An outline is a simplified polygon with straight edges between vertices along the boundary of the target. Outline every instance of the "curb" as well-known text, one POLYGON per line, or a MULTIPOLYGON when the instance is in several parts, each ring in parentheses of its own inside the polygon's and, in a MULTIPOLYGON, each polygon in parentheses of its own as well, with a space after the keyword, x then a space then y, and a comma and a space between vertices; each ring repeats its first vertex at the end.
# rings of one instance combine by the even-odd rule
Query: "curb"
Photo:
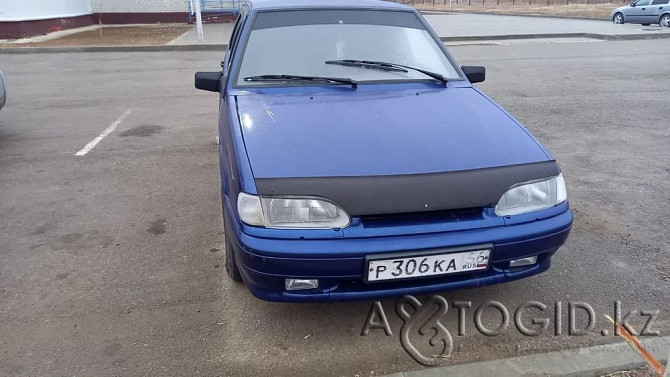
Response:
POLYGON ((589 38, 610 41, 638 40, 646 40, 665 39, 670 38, 670 33, 664 33, 642 34, 635 34, 613 35, 607 35, 599 34, 585 33, 584 37, 589 38))
POLYGON ((502 40, 525 39, 540 39, 563 38, 588 38, 600 40, 611 41, 638 40, 663 39, 670 38, 670 33, 636 34, 624 34, 616 35, 585 33, 550 33, 548 34, 528 34, 506 35, 478 36, 444 37, 440 37, 440 41, 447 42, 472 41, 489 41, 502 40))
POLYGON ((440 37, 441 42, 478 41, 512 40, 515 39, 537 39, 560 38, 582 38, 586 37, 586 33, 551 33, 549 34, 520 34, 502 35, 480 36, 470 36, 448 37, 440 37))
MULTIPOLYGON (((619 371, 635 369, 646 364, 641 357, 624 342, 571 350, 529 355, 496 360, 425 369, 416 371, 395 373, 385 377, 419 377, 460 376, 464 377, 485 376, 508 377, 524 375, 529 376, 598 376, 619 371)), ((670 336, 648 338, 642 341, 645 347, 660 361, 665 364, 668 359, 670 351, 670 336)))
MULTIPOLYGON (((0 54, 22 54, 45 53, 73 53, 96 52, 159 52, 182 51, 214 51, 223 52, 227 48, 227 44, 193 44, 191 45, 146 45, 130 46, 126 45, 120 46, 73 46, 51 47, 0 47, 0 54)), ((586 33, 559 33, 537 34, 522 34, 479 36, 470 36, 440 37, 441 42, 483 41, 537 39, 566 38, 588 38, 609 41, 642 40, 665 39, 670 39, 670 33, 664 33, 638 34, 621 34, 617 35, 586 33)))
POLYGON ((578 17, 566 16, 552 15, 530 14, 501 13, 487 12, 473 12, 457 10, 440 10, 420 9, 416 8, 422 14, 426 13, 427 14, 435 13, 440 14, 447 14, 451 13, 464 14, 487 15, 514 16, 519 17, 551 18, 564 19, 584 20, 597 21, 612 21, 607 18, 585 17, 578 17))

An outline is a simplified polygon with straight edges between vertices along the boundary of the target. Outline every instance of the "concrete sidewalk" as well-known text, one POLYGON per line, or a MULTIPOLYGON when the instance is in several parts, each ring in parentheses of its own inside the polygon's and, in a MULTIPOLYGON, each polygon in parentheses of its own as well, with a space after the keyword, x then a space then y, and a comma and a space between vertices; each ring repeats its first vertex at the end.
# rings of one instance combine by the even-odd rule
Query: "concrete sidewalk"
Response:
MULTIPOLYGON (((436 14, 427 12, 424 16, 441 38, 445 41, 486 40, 540 38, 556 38, 583 37, 601 39, 644 39, 648 37, 670 37, 670 28, 662 28, 658 25, 644 26, 631 24, 615 25, 609 21, 526 16, 513 16, 481 14, 447 13, 436 14)), ((233 27, 233 22, 224 24, 204 24, 204 41, 198 41, 195 27, 169 43, 173 45, 222 45, 228 43, 233 27)))
POLYGON ((509 35, 528 35, 577 34, 581 33, 612 36, 641 35, 656 34, 660 33, 670 35, 670 28, 662 28, 657 25, 645 27, 633 24, 616 25, 609 21, 603 20, 592 20, 526 16, 512 16, 485 14, 450 13, 452 14, 424 14, 424 16, 440 37, 459 37, 474 36, 484 39, 494 36, 509 35))
MULTIPOLYGON (((391 374, 385 377, 420 377, 457 376, 462 377, 491 376, 502 377, 531 376, 600 376, 618 371, 635 369, 646 364, 641 357, 625 342, 563 351, 539 354, 450 366, 425 369, 409 372, 391 374)), ((658 360, 666 364, 670 353, 670 337, 647 338, 641 342, 658 360)))
POLYGON ((169 42, 168 45, 220 45, 227 44, 230 38, 234 25, 234 23, 219 23, 215 24, 203 24, 204 36, 204 40, 199 40, 195 26, 191 29, 175 39, 169 42))

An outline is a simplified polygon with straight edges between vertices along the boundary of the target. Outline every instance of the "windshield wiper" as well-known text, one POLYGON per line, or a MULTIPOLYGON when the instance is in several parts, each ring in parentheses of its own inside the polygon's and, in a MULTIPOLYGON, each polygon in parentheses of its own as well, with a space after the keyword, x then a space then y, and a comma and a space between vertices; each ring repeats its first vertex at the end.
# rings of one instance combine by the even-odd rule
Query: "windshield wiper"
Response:
POLYGON ((441 74, 429 71, 419 68, 392 63, 377 61, 344 59, 340 60, 329 60, 325 61, 325 64, 334 64, 338 65, 359 67, 387 71, 392 71, 409 72, 406 70, 414 70, 432 78, 446 85, 448 79, 441 74))
POLYGON ((407 67, 395 64, 383 62, 373 61, 357 60, 344 59, 340 60, 329 60, 325 61, 325 64, 334 64, 338 65, 358 67, 387 71, 408 72, 407 67))
POLYGON ((288 75, 283 74, 281 75, 262 75, 245 77, 243 80, 248 82, 257 81, 295 81, 318 82, 323 82, 343 84, 350 85, 355 89, 357 88, 358 82, 349 78, 322 77, 316 76, 310 76, 288 75))

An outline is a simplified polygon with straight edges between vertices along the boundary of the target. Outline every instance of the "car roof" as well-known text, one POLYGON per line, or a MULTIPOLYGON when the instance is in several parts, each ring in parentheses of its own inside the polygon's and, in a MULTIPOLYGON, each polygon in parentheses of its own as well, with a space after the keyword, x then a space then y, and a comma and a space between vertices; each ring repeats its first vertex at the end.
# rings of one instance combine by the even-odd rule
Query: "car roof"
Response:
POLYGON ((413 10, 413 8, 408 6, 387 1, 379 0, 249 0, 244 1, 250 5, 251 10, 282 9, 298 8, 321 9, 333 8, 374 9, 378 9, 413 10))

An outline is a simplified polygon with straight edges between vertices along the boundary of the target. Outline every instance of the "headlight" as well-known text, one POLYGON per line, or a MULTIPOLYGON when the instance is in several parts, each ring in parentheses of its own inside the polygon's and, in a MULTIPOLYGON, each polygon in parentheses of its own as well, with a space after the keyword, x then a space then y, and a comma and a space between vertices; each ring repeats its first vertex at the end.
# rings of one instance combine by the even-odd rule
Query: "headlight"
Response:
POLYGON ((237 203, 239 216, 246 224, 254 226, 264 226, 265 222, 261 205, 260 198, 256 196, 243 193, 239 193, 237 203))
POLYGON ((249 225, 270 228, 309 228, 322 229, 343 228, 348 226, 350 222, 349 215, 340 207, 326 200, 318 198, 302 197, 260 197, 240 192, 238 196, 238 212, 242 221, 249 225))
POLYGON ((544 180, 520 184, 508 190, 501 198, 495 208, 495 213, 500 216, 516 215, 540 210, 552 207, 567 200, 567 193, 562 173, 557 176, 544 180))

